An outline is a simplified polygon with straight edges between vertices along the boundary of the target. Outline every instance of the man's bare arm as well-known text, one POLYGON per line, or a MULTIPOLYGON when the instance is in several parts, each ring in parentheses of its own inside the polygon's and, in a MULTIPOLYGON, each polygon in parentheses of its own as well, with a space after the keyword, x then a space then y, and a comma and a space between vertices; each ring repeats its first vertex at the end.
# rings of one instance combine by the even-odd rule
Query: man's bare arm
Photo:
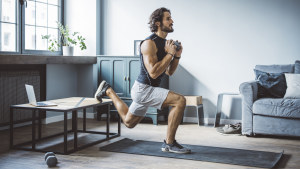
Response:
POLYGON ((170 64, 168 68, 167 69, 166 74, 170 76, 173 75, 173 74, 177 68, 177 67, 179 63, 179 59, 173 59, 170 64))
POLYGON ((155 43, 151 40, 147 40, 143 42, 141 46, 141 51, 143 55, 144 64, 151 78, 155 79, 159 76, 164 72, 165 72, 169 65, 172 60, 172 56, 171 54, 167 54, 161 61, 158 61, 157 54, 156 56, 157 50, 155 43))

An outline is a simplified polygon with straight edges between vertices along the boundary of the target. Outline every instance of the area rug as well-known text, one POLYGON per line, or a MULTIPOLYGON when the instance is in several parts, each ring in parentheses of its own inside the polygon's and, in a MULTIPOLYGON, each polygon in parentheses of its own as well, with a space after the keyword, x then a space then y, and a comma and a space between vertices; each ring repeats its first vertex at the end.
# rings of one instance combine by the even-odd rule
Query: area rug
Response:
POLYGON ((158 142, 138 140, 133 140, 125 138, 105 146, 99 148, 100 151, 118 152, 123 153, 144 155, 173 158, 201 161, 221 163, 238 165, 255 167, 268 168, 273 168, 278 162, 283 155, 283 151, 279 153, 261 151, 257 151, 240 149, 226 148, 195 145, 186 145, 192 150, 192 154, 179 154, 162 152, 160 148, 161 148, 162 142, 158 142))

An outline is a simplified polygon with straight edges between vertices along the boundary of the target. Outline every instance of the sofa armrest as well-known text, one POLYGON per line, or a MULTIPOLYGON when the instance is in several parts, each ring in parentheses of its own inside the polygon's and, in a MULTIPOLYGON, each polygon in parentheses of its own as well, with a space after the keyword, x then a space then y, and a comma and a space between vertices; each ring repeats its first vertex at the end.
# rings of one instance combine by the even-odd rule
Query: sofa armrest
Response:
POLYGON ((245 82, 241 84, 239 88, 240 90, 240 94, 243 96, 249 97, 247 98, 250 99, 246 101, 248 101, 252 100, 252 104, 255 100, 257 100, 258 85, 257 81, 248 81, 250 82, 245 82))
POLYGON ((241 84, 239 88, 242 99, 242 134, 249 135, 253 135, 253 103, 257 100, 257 96, 258 86, 256 81, 248 81, 250 82, 245 82, 241 84))

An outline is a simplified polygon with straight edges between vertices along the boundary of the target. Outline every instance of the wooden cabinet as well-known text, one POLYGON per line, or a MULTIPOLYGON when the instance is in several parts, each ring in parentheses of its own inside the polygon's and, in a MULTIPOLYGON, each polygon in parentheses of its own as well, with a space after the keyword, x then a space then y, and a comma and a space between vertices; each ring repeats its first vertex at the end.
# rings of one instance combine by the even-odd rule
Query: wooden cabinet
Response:
POLYGON ((98 66, 99 64, 98 70, 99 74, 98 79, 98 84, 100 84, 102 80, 106 80, 120 97, 125 99, 127 98, 131 98, 130 92, 135 80, 136 80, 139 74, 139 69, 140 65, 139 58, 137 57, 132 57, 100 56, 102 57, 98 57, 98 66))
MULTIPOLYGON (((106 80, 110 84, 114 90, 125 103, 126 103, 129 107, 132 101, 131 98, 131 89, 140 72, 140 58, 135 56, 97 56, 98 72, 98 84, 100 84, 102 80, 106 80)), ((148 109, 146 117, 152 118, 154 124, 157 124, 158 115, 164 115, 166 120, 168 113, 168 109, 164 109, 163 111, 158 111, 152 108, 148 109)), ((162 81, 161 87, 169 89, 169 79, 167 75, 162 81)), ((113 107, 111 111, 116 111, 113 107)))

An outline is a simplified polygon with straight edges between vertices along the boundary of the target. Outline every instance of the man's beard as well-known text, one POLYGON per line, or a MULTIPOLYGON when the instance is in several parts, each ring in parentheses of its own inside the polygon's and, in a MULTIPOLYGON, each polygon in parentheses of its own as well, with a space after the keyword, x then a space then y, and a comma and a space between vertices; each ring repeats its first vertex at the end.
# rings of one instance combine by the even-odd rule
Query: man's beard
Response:
MULTIPOLYGON (((170 28, 163 25, 161 27, 162 32, 163 31, 169 33, 174 31, 173 27, 170 28)), ((172 26, 173 26, 173 25, 172 24, 172 26)))

